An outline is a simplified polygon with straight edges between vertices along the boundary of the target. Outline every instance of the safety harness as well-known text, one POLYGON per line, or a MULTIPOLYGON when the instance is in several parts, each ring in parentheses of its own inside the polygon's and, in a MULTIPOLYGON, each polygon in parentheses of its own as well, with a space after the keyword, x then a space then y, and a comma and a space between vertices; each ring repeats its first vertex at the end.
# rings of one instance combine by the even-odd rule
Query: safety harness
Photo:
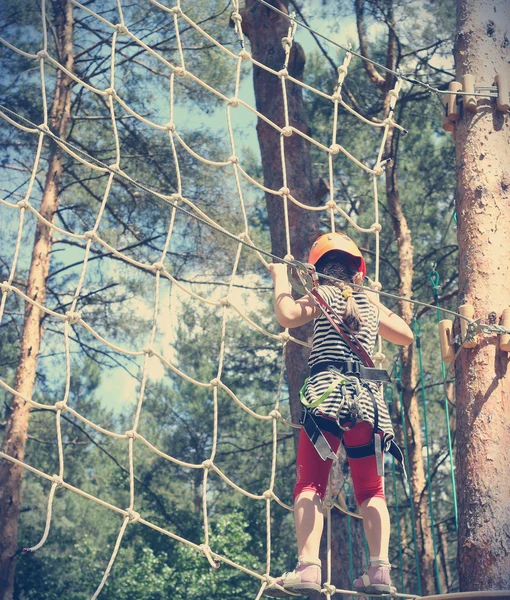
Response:
MULTIPOLYGON (((317 290, 319 283, 317 274, 313 265, 293 261, 293 265, 288 267, 289 280, 293 288, 299 293, 310 297, 330 323, 334 329, 348 345, 359 360, 335 361, 320 361, 311 368, 310 377, 328 370, 333 376, 332 383, 320 397, 312 402, 306 401, 305 392, 308 378, 299 393, 303 407, 300 423, 322 460, 336 460, 336 455, 322 432, 329 432, 342 441, 347 456, 353 460, 372 456, 376 457, 378 475, 384 476, 383 445, 379 431, 379 411, 376 399, 369 386, 364 386, 372 401, 374 413, 374 437, 369 444, 353 447, 346 446, 343 440, 343 432, 354 427, 361 410, 357 399, 364 381, 387 382, 391 383, 391 379, 386 370, 376 368, 370 356, 354 334, 342 325, 342 319, 319 294, 317 290), (343 396, 349 403, 349 417, 335 420, 323 416, 313 414, 312 410, 318 407, 339 385, 343 388, 343 396)), ((404 478, 407 479, 402 451, 392 439, 388 446, 388 451, 401 465, 404 478)))

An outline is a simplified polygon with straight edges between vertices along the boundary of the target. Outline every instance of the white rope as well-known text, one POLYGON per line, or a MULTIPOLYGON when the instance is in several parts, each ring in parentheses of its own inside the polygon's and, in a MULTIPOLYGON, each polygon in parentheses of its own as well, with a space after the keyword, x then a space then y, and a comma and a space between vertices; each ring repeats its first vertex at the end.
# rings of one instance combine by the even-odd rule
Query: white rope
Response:
MULTIPOLYGON (((353 54, 347 51, 333 93, 317 89, 289 75, 288 66, 297 26, 295 19, 291 17, 287 34, 283 41, 285 57, 281 71, 276 71, 254 60, 246 49, 238 1, 234 0, 232 17, 241 52, 235 53, 211 36, 182 10, 180 3, 170 8, 154 0, 149 1, 156 8, 172 15, 180 64, 172 63, 136 36, 125 22, 121 2, 117 0, 119 24, 111 22, 76 0, 71 0, 76 7, 112 30, 108 89, 100 89, 69 71, 48 53, 44 0, 42 4, 43 48, 35 53, 23 51, 8 40, 0 38, 0 43, 22 57, 39 63, 44 120, 42 124, 28 127, 12 117, 14 110, 0 110, 0 119, 22 131, 39 137, 25 197, 16 204, 0 198, 0 204, 6 210, 19 211, 17 235, 7 281, 1 282, 0 323, 4 314, 8 294, 12 292, 50 318, 62 322, 65 360, 65 387, 62 399, 52 404, 45 404, 23 396, 0 378, 0 386, 10 394, 21 397, 30 407, 55 412, 59 465, 58 475, 49 475, 2 452, 0 456, 52 483, 48 498, 45 528, 40 541, 29 550, 38 550, 47 540, 51 524, 53 499, 57 486, 66 489, 121 515, 122 521, 112 554, 92 598, 96 600, 107 581, 129 523, 140 523, 200 552, 214 568, 219 560, 261 581, 257 600, 271 581, 271 502, 292 511, 274 492, 278 454, 278 422, 290 429, 300 427, 286 420, 280 412, 287 346, 289 342, 305 346, 309 344, 290 335, 287 330, 279 334, 268 331, 253 320, 232 298, 233 285, 238 273, 242 250, 248 245, 264 265, 269 254, 252 244, 242 181, 282 200, 285 220, 285 243, 288 257, 292 256, 288 210, 289 201, 301 209, 325 212, 329 217, 331 230, 335 230, 337 213, 358 231, 375 234, 375 283, 379 285, 380 222, 378 208, 377 179, 383 172, 383 151, 388 132, 395 127, 402 128, 393 121, 393 111, 381 122, 371 122, 342 101, 341 90, 353 54), (140 387, 131 429, 121 434, 97 425, 68 405, 71 386, 70 327, 83 328, 102 344, 125 357, 143 357, 140 387), (93 244, 98 245, 116 258, 154 276, 154 287, 151 326, 145 341, 136 349, 124 348, 97 332, 77 310, 86 276, 93 244), (146 391, 149 361, 152 357, 181 379, 198 387, 211 390, 213 402, 213 441, 208 459, 198 464, 180 460, 154 445, 138 432, 146 391), (204 532, 203 544, 196 544, 146 520, 137 511, 134 446, 137 441, 164 460, 188 469, 203 469, 202 503, 204 532), (222 317, 215 378, 210 382, 199 381, 176 366, 154 347, 157 334, 162 280, 166 280, 190 298, 217 309, 222 317), (66 230, 47 220, 31 203, 45 138, 53 139, 67 155, 95 173, 109 174, 92 230, 81 234, 66 230), (84 242, 84 256, 79 278, 67 312, 52 310, 24 293, 13 282, 20 255, 27 212, 63 238, 84 242), (129 507, 119 508, 69 484, 66 479, 60 416, 66 412, 103 435, 128 441, 129 507), (238 241, 225 298, 207 297, 195 292, 192 285, 183 285, 164 267, 175 226, 176 213, 184 203, 198 218, 218 232, 238 241), (108 165, 61 140, 49 129, 44 69, 46 62, 63 72, 79 86, 104 99, 108 108, 116 160, 108 165), (107 243, 98 234, 110 196, 113 182, 117 178, 143 189, 169 205, 170 219, 163 248, 157 261, 151 264, 136 260, 107 243), (266 503, 266 569, 263 575, 215 552, 211 545, 208 498, 209 472, 214 473, 234 490, 245 496, 266 503), (220 390, 248 415, 271 426, 272 447, 269 486, 261 493, 255 493, 238 485, 215 464, 218 442, 218 395, 220 390), (281 352, 279 383, 272 410, 267 414, 258 414, 222 380, 226 353, 228 328, 236 325, 238 319, 274 343, 274 352, 281 352), (154 122, 135 111, 115 90, 115 65, 118 35, 124 35, 168 69, 169 83, 169 122, 163 125, 154 122), (146 182, 137 181, 121 167, 122 158, 116 113, 117 104, 143 124, 167 135, 174 163, 177 192, 171 195, 160 193, 146 182), (175 88, 184 80, 193 81, 225 104, 230 156, 222 160, 213 160, 192 148, 175 125, 175 88), (220 170, 233 179, 243 223, 243 232, 234 235, 187 198, 177 146, 201 163, 220 170), (279 133, 282 180, 280 189, 270 189, 247 172, 237 154, 231 112, 241 105, 279 133), (287 177, 285 138, 298 135, 328 156, 329 200, 322 206, 307 206, 291 193, 292 184, 287 177), (232 97, 227 96, 198 77, 186 63, 179 27, 182 21, 234 62, 235 72, 232 97), (337 202, 335 191, 335 157, 340 154, 371 176, 373 181, 374 221, 370 228, 362 228, 337 202), (289 115, 287 87, 288 81, 332 103, 331 145, 327 146, 293 126, 289 115), (284 107, 282 128, 239 97, 242 62, 249 62, 280 79, 284 107), (340 107, 382 133, 375 164, 369 167, 336 141, 340 107)), ((334 503, 328 504, 328 583, 331 579, 330 518, 334 503)), ((335 588, 329 583, 323 589, 329 599, 334 594, 358 594, 335 588)), ((403 81, 398 79, 390 101, 393 110, 403 81)))

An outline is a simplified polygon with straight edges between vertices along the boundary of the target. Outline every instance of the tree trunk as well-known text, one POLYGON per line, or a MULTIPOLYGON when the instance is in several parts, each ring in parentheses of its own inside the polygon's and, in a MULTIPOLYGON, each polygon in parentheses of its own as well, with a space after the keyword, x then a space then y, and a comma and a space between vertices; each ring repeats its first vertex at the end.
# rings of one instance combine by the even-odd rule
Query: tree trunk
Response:
MULTIPOLYGON (((510 381, 508 353, 499 350, 497 336, 486 336, 475 349, 463 349, 456 362, 457 432, 457 479, 459 507, 459 584, 462 591, 510 589, 510 471, 508 467, 508 449, 510 445, 510 381)), ((465 112, 456 125, 457 205, 459 255, 459 304, 470 303, 475 307, 475 317, 487 322, 489 313, 494 312, 497 319, 510 303, 510 127, 507 114, 496 111, 494 100, 479 98, 476 113, 465 112)), ((491 86, 496 74, 506 74, 508 82, 510 54, 509 40, 510 4, 505 0, 457 0, 457 33, 455 55, 457 81, 466 73, 474 75, 477 86, 491 86)))
MULTIPOLYGON (((246 8, 242 11, 244 32, 250 41, 253 58, 276 71, 280 71, 284 67, 285 55, 281 40, 288 35, 289 20, 254 0, 246 2, 246 8)), ((309 143, 296 133, 284 138, 287 185, 293 197, 305 204, 311 204, 314 193, 309 143)), ((254 64, 253 70, 254 86, 257 110, 279 126, 284 128, 284 100, 281 79, 254 64)), ((284 185, 281 152, 281 134, 264 120, 258 119, 257 131, 262 160, 264 186, 279 191, 284 185)), ((311 244, 318 235, 319 220, 317 212, 304 210, 288 200, 288 217, 291 251, 296 259, 305 261, 311 244)), ((292 421, 298 422, 300 414, 299 392, 308 371, 308 348, 292 343, 288 347, 286 362, 292 421)), ((265 193, 273 254, 283 258, 287 253, 287 248, 284 200, 281 196, 265 193)), ((309 134, 301 88, 291 82, 286 82, 288 104, 289 122, 295 128, 309 134)), ((293 44, 288 67, 289 74, 298 79, 302 79, 305 62, 304 50, 297 44, 293 44)), ((292 335, 302 340, 309 340, 311 335, 311 325, 292 330, 292 335)), ((287 11, 286 3, 275 0, 274 5, 281 10, 287 11)))
MULTIPOLYGON (((19 515, 20 511, 23 469, 10 461, 5 460, 0 463, 0 480, 2 484, 0 491, 0 599, 11 600, 13 596, 19 515)), ((42 333, 41 320, 44 312, 38 307, 26 302, 19 363, 17 370, 15 389, 20 395, 30 398, 33 392, 42 333)), ((48 275, 53 234, 53 229, 37 220, 33 250, 28 280, 27 295, 42 306, 45 302, 46 288, 46 279, 48 275)), ((24 460, 30 411, 29 406, 20 396, 15 396, 9 408, 2 446, 4 452, 20 461, 24 460)), ((60 148, 51 142, 51 151, 40 210, 42 216, 53 223, 59 202, 59 194, 63 168, 63 161, 60 148)), ((70 72, 73 68, 73 51, 72 46, 73 16, 71 0, 61 0, 54 5, 58 54, 62 63, 70 72)), ((50 115, 50 127, 60 138, 65 139, 69 121, 72 82, 66 74, 59 70, 56 75, 56 87, 50 115)))
MULTIPOLYGON (((421 426, 417 398, 415 392, 417 380, 413 346, 401 349, 403 398, 408 447, 407 447, 410 471, 409 477, 413 493, 414 509, 416 521, 420 571, 423 594, 431 594, 435 592, 434 555, 434 547, 429 515, 429 502, 422 451, 421 426)), ((393 229, 398 245, 399 294, 411 298, 414 269, 414 257, 411 232, 402 208, 398 186, 397 171, 397 140, 394 129, 389 129, 385 144, 384 157, 392 159, 386 168, 385 176, 386 196, 393 229)), ((370 62, 363 62, 369 80, 381 93, 385 111, 385 115, 389 115, 390 99, 389 92, 394 84, 394 77, 390 72, 382 76, 370 62)), ((396 33, 396 23, 393 16, 393 5, 390 0, 387 5, 388 42, 386 52, 386 66, 395 70, 398 52, 396 33)), ((364 10, 365 0, 354 0, 361 54, 368 57, 368 45, 365 28, 364 10)), ((410 302, 399 301, 400 316, 411 325, 413 307, 410 302)))
MULTIPOLYGON (((410 470, 409 478, 412 489, 416 523, 422 593, 427 596, 436 592, 434 566, 434 547, 429 512, 429 501, 422 450, 421 423, 417 396, 415 392, 417 385, 417 376, 413 345, 402 348, 401 360, 402 364, 402 377, 404 412, 407 431, 407 450, 410 470)), ((388 134, 385 149, 385 156, 391 156, 392 161, 386 170, 386 193, 388 206, 398 247, 400 285, 399 286, 399 296, 412 297, 412 283, 414 270, 413 257, 413 249, 411 233, 403 211, 398 187, 397 172, 396 139, 392 129, 388 134)), ((413 305, 405 301, 399 301, 399 312, 403 319, 410 325, 412 320, 413 305)), ((384 104, 388 104, 390 97, 386 96, 384 104)))
MULTIPOLYGON (((288 35, 289 20, 254 0, 247 0, 246 7, 242 12, 242 29, 249 39, 253 58, 279 72, 284 66, 285 55, 281 40, 288 35)), ((304 204, 312 205, 317 203, 319 193, 314 188, 309 143, 296 133, 284 138, 285 150, 285 164, 288 186, 292 195, 304 204)), ((253 75, 257 110, 281 127, 285 127, 284 114, 284 104, 281 79, 254 65, 253 75)), ((257 131, 263 166, 264 185, 277 191, 284 186, 280 145, 281 141, 280 133, 260 118, 257 125, 257 131)), ((288 216, 291 252, 297 260, 306 260, 309 249, 319 232, 319 217, 317 212, 308 211, 295 205, 288 200, 288 216)), ((301 411, 299 391, 308 372, 308 348, 290 342, 288 348, 286 366, 292 420, 297 424, 301 411)), ((347 519, 332 510, 332 581, 334 585, 346 587, 351 585, 345 567, 346 555, 350 550, 347 544, 347 519)), ((287 253, 284 201, 281 196, 266 193, 266 200, 273 253, 283 258, 287 253)), ((289 121, 292 126, 309 135, 301 87, 286 81, 289 121)), ((298 44, 293 44, 288 67, 289 74, 298 79, 302 79, 305 62, 304 52, 298 44)), ((310 324, 292 331, 292 335, 302 340, 310 341, 313 328, 310 324)), ((360 540, 361 521, 353 519, 353 532, 360 540)), ((273 0, 274 7, 287 12, 287 2, 273 0)))

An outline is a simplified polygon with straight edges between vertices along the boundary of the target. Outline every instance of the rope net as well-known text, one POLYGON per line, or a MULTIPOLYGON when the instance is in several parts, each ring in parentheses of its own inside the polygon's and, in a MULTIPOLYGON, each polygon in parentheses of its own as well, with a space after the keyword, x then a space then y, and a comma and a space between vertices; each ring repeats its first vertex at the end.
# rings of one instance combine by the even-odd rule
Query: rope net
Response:
MULTIPOLYGON (((50 534, 56 488, 64 488, 119 515, 121 523, 114 548, 92 598, 98 598, 112 570, 127 529, 133 523, 141 524, 197 551, 215 568, 223 562, 258 581, 257 600, 268 585, 273 585, 271 527, 275 504, 290 512, 293 508, 275 492, 282 432, 294 427, 281 403, 284 387, 286 349, 289 343, 306 344, 287 331, 277 333, 272 321, 257 322, 238 289, 252 286, 260 291, 270 254, 252 222, 261 191, 278 196, 285 210, 286 260, 293 259, 288 211, 290 202, 301 209, 319 212, 334 232, 340 217, 356 232, 373 235, 373 280, 380 290, 380 236, 378 180, 384 169, 383 149, 389 130, 402 127, 394 121, 394 110, 403 82, 397 78, 387 117, 376 122, 365 118, 342 99, 342 86, 353 57, 346 51, 334 90, 318 89, 289 75, 288 66, 297 26, 292 20, 282 42, 286 59, 278 71, 253 59, 242 31, 238 0, 229 7, 234 28, 226 32, 221 42, 207 31, 207 16, 191 4, 178 2, 172 7, 148 0, 165 36, 172 38, 176 48, 170 61, 162 43, 157 43, 152 32, 138 32, 122 2, 102 11, 73 0, 74 17, 110 47, 110 54, 96 56, 103 69, 93 77, 81 77, 65 66, 63 57, 52 55, 45 0, 42 1, 39 29, 43 35, 40 47, 0 38, 6 52, 15 53, 40 74, 41 122, 13 105, 0 107, 0 115, 7 130, 23 132, 24 139, 37 140, 32 164, 25 169, 29 177, 0 199, 4 220, 16 229, 7 279, 1 283, 0 323, 8 312, 12 297, 41 311, 47 328, 59 336, 64 392, 57 398, 36 399, 17 390, 13 383, 0 374, 0 385, 8 395, 18 396, 34 410, 55 414, 58 472, 49 474, 2 451, 0 457, 49 482, 46 523, 40 541, 28 550, 35 551, 42 547, 50 534), (140 426, 153 364, 168 376, 187 385, 200 398, 209 397, 212 415, 212 443, 207 460, 195 462, 167 454, 165 446, 142 435, 140 426), (95 422, 70 403, 72 359, 78 345, 122 357, 141 368, 134 419, 123 432, 95 422), (192 477, 201 473, 203 539, 197 544, 137 512, 136 448, 142 447, 168 464, 180 467, 192 477), (74 485, 66 465, 62 427, 66 415, 96 432, 124 443, 129 465, 129 500, 126 506, 119 506, 74 485), (265 506, 266 562, 263 571, 238 563, 210 545, 210 512, 212 475, 242 495, 265 506), (236 483, 236 473, 224 471, 217 458, 223 407, 231 405, 264 425, 271 440, 269 471, 262 490, 246 489, 236 483), (17 271, 23 268, 30 236, 38 221, 52 231, 53 246, 66 242, 78 279, 51 307, 26 294, 16 280, 17 271), (109 333, 119 319, 98 301, 92 308, 83 299, 99 291, 101 277, 94 260, 109 256, 119 270, 118 285, 129 287, 126 268, 145 275, 144 294, 152 296, 151 303, 128 304, 150 315, 150 328, 127 344, 109 333), (58 224, 38 207, 40 175, 46 172, 44 161, 49 144, 56 144, 97 203, 83 215, 82 227, 68 228, 63 217, 58 224), (273 404, 261 412, 251 398, 242 398, 225 376, 231 338, 238 327, 256 334, 261 352, 279 360, 273 385, 273 404), (169 314, 163 302, 168 293, 178 305, 204 306, 219 324, 218 338, 203 351, 211 353, 215 367, 212 379, 202 379, 167 347, 178 337, 178 324, 173 316, 170 335, 167 331, 169 314), (83 95, 92 106, 101 108, 109 142, 86 140, 71 143, 53 128, 47 94, 48 72, 69 78, 73 86, 73 98, 83 95), (323 156, 327 170, 328 200, 317 206, 306 205, 293 195, 286 171, 286 142, 291 136, 300 136, 323 156), (281 186, 277 189, 266 188, 248 156, 243 159, 236 121, 240 109, 252 119, 261 119, 280 134, 281 186), (144 259, 130 250, 140 242, 133 231, 111 230, 113 203, 142 195, 149 223, 139 223, 140 230, 158 226, 146 207, 155 204, 166 211, 162 249, 149 239, 144 259), (331 103, 329 145, 296 129, 288 115, 288 86, 296 86, 331 103), (144 162, 157 164, 158 158, 145 154, 141 144, 139 158, 130 157, 130 170, 124 169, 122 125, 134 120, 159 137, 165 158, 173 163, 173 192, 163 172, 159 181, 144 178, 144 162), (243 75, 252 67, 262 69, 280 80, 284 102, 284 127, 272 122, 244 98, 243 75), (191 89, 200 102, 212 101, 223 113, 226 154, 204 142, 196 146, 186 123, 193 117, 179 100, 188 96, 191 89), (371 225, 363 226, 338 201, 338 174, 347 160, 372 181, 371 225), (229 246, 222 262, 224 276, 212 282, 196 276, 187 281, 178 274, 187 260, 192 263, 190 239, 211 242, 216 236, 229 246), (132 108, 128 81, 119 81, 119 65, 133 66, 133 79, 138 65, 167 81, 167 96, 157 102, 156 109, 143 113, 132 108), (374 160, 356 157, 338 140, 339 119, 349 116, 371 129, 378 142, 374 160), (189 43, 205 46, 205 61, 229 73, 229 81, 215 89, 209 69, 199 62, 189 43), (204 198, 198 172, 222 188, 223 208, 204 198), (251 278, 242 271, 249 265, 261 274, 251 278)), ((331 511, 335 506, 353 518, 358 518, 353 507, 339 506, 331 489, 326 501, 328 553, 327 578, 323 591, 328 599, 337 594, 357 595, 354 591, 337 589, 331 583, 331 511)), ((395 473, 388 470, 387 490, 396 489, 395 473)), ((385 359, 380 341, 374 360, 381 364, 385 359)), ((350 495, 347 479, 335 485, 350 495)), ((73 118, 86 124, 87 115, 72 114, 73 118)), ((209 258, 215 262, 222 253, 220 248, 209 258)), ((266 302, 272 293, 268 287, 262 290, 266 302)))

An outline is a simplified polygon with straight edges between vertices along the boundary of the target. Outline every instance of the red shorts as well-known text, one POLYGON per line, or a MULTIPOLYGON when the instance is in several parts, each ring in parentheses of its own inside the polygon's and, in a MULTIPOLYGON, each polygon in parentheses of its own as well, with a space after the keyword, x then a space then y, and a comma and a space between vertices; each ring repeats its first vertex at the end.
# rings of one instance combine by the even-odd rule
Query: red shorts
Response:
MULTIPOLYGON (((329 475, 333 461, 329 460, 323 461, 317 452, 302 428, 300 435, 296 465, 297 475, 293 498, 305 490, 312 490, 323 499, 326 491, 329 475)), ((377 475, 376 455, 358 459, 347 459, 350 466, 356 500, 360 506, 367 499, 375 497, 385 498, 383 477, 377 475)), ((354 428, 343 433, 344 444, 349 447, 354 447, 368 444, 373 438, 373 428, 369 423, 361 422, 356 424, 354 428)), ((340 440, 328 432, 323 432, 335 454, 340 444, 340 440)))

